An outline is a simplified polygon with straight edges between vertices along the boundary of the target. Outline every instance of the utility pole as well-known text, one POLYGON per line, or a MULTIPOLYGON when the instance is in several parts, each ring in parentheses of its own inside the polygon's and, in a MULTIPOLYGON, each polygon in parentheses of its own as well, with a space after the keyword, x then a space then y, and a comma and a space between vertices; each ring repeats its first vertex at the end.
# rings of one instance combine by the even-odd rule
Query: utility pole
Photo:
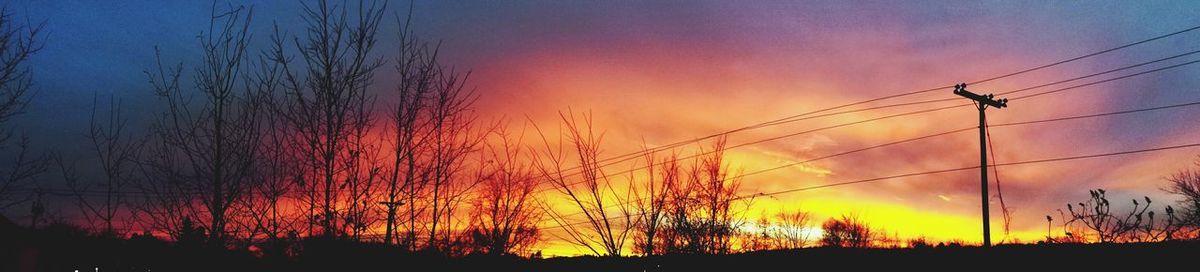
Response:
POLYGON ((386 226, 384 242, 385 245, 391 245, 393 237, 393 232, 397 231, 394 229, 395 221, 395 217, 396 207, 403 205, 403 201, 382 201, 378 203, 387 207, 388 211, 387 226, 386 226))
POLYGON ((991 246, 990 240, 989 205, 987 174, 987 153, 986 122, 985 109, 989 106, 997 108, 1003 108, 1007 107, 1007 99, 995 100, 993 94, 981 95, 970 92, 966 90, 966 83, 955 84, 954 94, 970 99, 974 101, 978 110, 979 114, 980 151, 981 159, 981 193, 982 215, 983 239, 983 245, 985 248, 991 246))

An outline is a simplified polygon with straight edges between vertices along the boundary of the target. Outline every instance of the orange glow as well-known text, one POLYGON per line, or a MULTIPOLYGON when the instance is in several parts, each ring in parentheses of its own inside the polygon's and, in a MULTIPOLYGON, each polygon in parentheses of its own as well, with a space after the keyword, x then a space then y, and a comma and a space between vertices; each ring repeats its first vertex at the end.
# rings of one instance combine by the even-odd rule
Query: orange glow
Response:
MULTIPOLYGON (((906 41, 862 36, 851 38, 898 46, 879 52, 835 56, 848 67, 869 63, 917 63, 918 68, 902 71, 867 67, 852 74, 844 67, 814 67, 799 56, 818 58, 824 52, 754 53, 718 46, 680 45, 662 41, 644 41, 599 49, 584 45, 516 54, 477 66, 477 85, 505 96, 487 97, 479 102, 485 114, 526 116, 544 128, 556 125, 559 110, 591 111, 598 129, 605 132, 604 157, 637 151, 643 142, 656 146, 818 109, 951 82, 934 81, 923 74, 938 74, 938 78, 965 81, 1040 64, 1046 60, 1007 55, 988 56, 989 66, 946 67, 932 64, 954 57, 947 54, 923 61, 886 50, 903 51, 906 41), (856 89, 859 74, 873 75, 883 85, 871 90, 856 89)), ((755 221, 760 214, 799 209, 814 213, 813 228, 826 218, 856 213, 867 223, 901 239, 925 237, 934 243, 953 240, 975 245, 981 241, 978 171, 959 172, 895 179, 755 199, 743 215, 746 221, 755 221)), ((1006 203, 1012 212, 1011 233, 1005 234, 993 177, 991 207, 993 242, 1035 242, 1046 238, 1046 214, 1059 218, 1056 209, 1066 202, 1085 199, 1087 188, 1119 188, 1135 196, 1146 194, 1157 199, 1171 199, 1156 189, 1167 169, 1181 169, 1190 165, 1189 152, 1171 152, 1133 158, 1089 160, 999 168, 1006 203), (1109 169, 1081 184, 1055 183, 1086 169, 1109 169)), ((978 165, 978 135, 975 130, 815 162, 744 178, 741 190, 744 195, 899 174, 978 165)), ((826 130, 728 150, 727 160, 734 169, 750 172, 867 146, 977 125, 975 110, 960 108, 826 130)), ((1117 150, 1123 145, 1109 143, 1096 129, 1121 120, 1100 119, 1065 122, 1051 126, 1034 125, 998 128, 992 131, 998 163, 1117 150), (1098 144, 1078 145, 1082 134, 1085 141, 1098 144)), ((1110 100, 1122 96, 1120 87, 1100 85, 1056 95, 1010 102, 1010 108, 988 112, 992 123, 1023 121, 1106 111, 1110 100), (1069 94, 1086 94, 1094 99, 1064 104, 1069 94)), ((955 101, 847 114, 796 122, 730 135, 730 146, 791 133, 887 115, 967 102, 955 101)), ((981 92, 1002 92, 1098 70, 1090 67, 1076 67, 1025 76, 1018 82, 1006 81, 970 87, 981 92)), ((557 229, 551 229, 541 247, 546 256, 584 254, 581 250, 553 236, 557 229)), ((872 105, 955 97, 948 90, 881 102, 872 105)), ((628 163, 608 168, 609 174, 628 170, 633 166, 628 163)), ((684 155, 692 154, 703 142, 677 150, 684 155)), ((552 202, 563 197, 551 191, 542 196, 552 202)), ((569 205, 561 210, 575 212, 569 205)), ((1131 148, 1156 143, 1144 142, 1131 148)))

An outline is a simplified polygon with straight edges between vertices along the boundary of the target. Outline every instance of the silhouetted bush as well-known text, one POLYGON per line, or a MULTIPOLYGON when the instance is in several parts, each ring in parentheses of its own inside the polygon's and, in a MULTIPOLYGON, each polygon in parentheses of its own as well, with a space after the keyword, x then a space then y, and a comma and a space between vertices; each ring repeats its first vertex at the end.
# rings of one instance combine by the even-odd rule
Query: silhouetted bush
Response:
POLYGON ((840 218, 831 218, 822 224, 823 235, 820 241, 822 246, 831 247, 840 247, 863 248, 872 246, 876 239, 877 234, 865 223, 859 220, 857 216, 851 215, 844 215, 840 218))

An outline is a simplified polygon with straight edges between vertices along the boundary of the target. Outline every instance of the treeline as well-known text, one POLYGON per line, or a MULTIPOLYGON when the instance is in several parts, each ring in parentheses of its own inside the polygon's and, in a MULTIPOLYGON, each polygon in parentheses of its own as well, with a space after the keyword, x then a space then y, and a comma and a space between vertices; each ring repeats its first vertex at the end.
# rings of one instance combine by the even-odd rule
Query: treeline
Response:
MULTIPOLYGON (((156 96, 158 112, 147 126, 131 125, 121 99, 95 97, 86 136, 87 151, 22 157, 0 188, 0 195, 7 204, 34 203, 30 223, 34 227, 56 220, 47 216, 41 196, 46 192, 65 194, 77 204, 79 213, 88 231, 103 237, 163 238, 181 243, 240 249, 253 248, 267 254, 289 254, 299 249, 301 240, 314 239, 378 243, 411 251, 429 251, 454 256, 473 254, 532 254, 549 227, 561 230, 567 240, 597 255, 696 253, 728 253, 737 248, 741 215, 750 202, 736 194, 739 182, 724 159, 725 141, 720 138, 694 156, 683 158, 676 152, 660 158, 646 151, 644 168, 612 173, 614 159, 601 159, 602 134, 593 130, 590 114, 562 113, 558 132, 479 116, 474 105, 480 97, 469 84, 470 73, 442 63, 438 43, 419 38, 408 20, 395 15, 396 33, 380 33, 380 25, 393 23, 384 2, 343 3, 321 1, 301 3, 303 24, 295 34, 278 25, 267 35, 265 48, 255 48, 252 7, 213 7, 209 26, 197 36, 199 63, 189 65, 163 58, 156 47, 157 65, 146 68, 147 94, 156 96), (44 188, 31 181, 36 178, 62 181, 66 189, 44 188), (397 39, 396 48, 378 48, 380 38, 397 39), (380 76, 394 79, 394 87, 375 84, 380 76), (97 157, 94 164, 81 164, 78 155, 97 157), (526 142, 535 132, 541 143, 526 142)), ((4 18, 5 52, 26 52, 18 58, 5 58, 8 67, 23 68, 24 57, 37 51, 38 32, 4 18)), ((31 78, 25 73, 5 85, 6 94, 23 107, 31 78)), ((0 108, 0 122, 21 110, 0 108)), ((778 231, 793 233, 805 226, 779 227, 778 231)))
POLYGON ((145 73, 162 109, 145 137, 125 130, 118 103, 109 114, 94 114, 90 137, 105 176, 97 181, 76 175, 72 161, 56 160, 61 173, 100 232, 123 235, 122 230, 137 229, 179 240, 202 238, 204 244, 243 248, 253 245, 266 251, 286 251, 302 237, 379 242, 408 249, 458 253, 514 253, 529 247, 537 233, 525 233, 535 222, 507 214, 536 210, 531 197, 506 194, 533 185, 521 176, 519 166, 493 144, 510 138, 498 124, 484 124, 473 108, 478 96, 467 84, 469 74, 440 63, 438 45, 418 38, 407 21, 396 19, 398 48, 378 48, 380 25, 390 21, 384 2, 345 3, 322 1, 302 4, 302 30, 293 34, 276 25, 267 48, 251 48, 252 8, 213 9, 211 26, 198 37, 203 62, 189 67, 162 59, 145 73), (376 86, 377 76, 397 78, 397 86, 376 86), (183 79, 184 69, 191 69, 192 79, 183 79), (498 194, 475 193, 484 189, 503 192, 498 194), (113 228, 117 221, 127 229, 113 228), (380 51, 394 51, 389 58, 380 51), (516 204, 498 207, 491 203, 516 204))
MULTIPOLYGON (((438 44, 418 38, 408 22, 396 16, 397 31, 393 36, 380 33, 380 25, 393 21, 383 2, 301 2, 303 25, 296 34, 276 25, 265 48, 252 48, 252 30, 253 8, 213 6, 210 25, 198 35, 200 62, 192 66, 159 57, 156 66, 145 70, 150 95, 157 97, 159 111, 144 131, 137 131, 124 113, 128 106, 115 99, 96 99, 86 135, 88 147, 81 155, 97 157, 96 164, 80 166, 75 153, 27 156, 24 148, 0 189, 5 204, 34 203, 30 224, 35 227, 48 221, 41 196, 47 191, 60 194, 62 189, 45 189, 32 182, 35 178, 61 180, 91 232, 104 236, 124 237, 133 234, 226 247, 287 251, 295 241, 305 237, 378 242, 414 250, 507 254, 525 251, 539 237, 532 212, 541 213, 530 192, 537 182, 518 160, 512 136, 498 123, 484 123, 473 108, 478 96, 468 84, 469 73, 441 63, 438 44), (397 48, 378 48, 380 38, 386 36, 399 39, 397 48), (397 86, 377 86, 379 76, 396 78, 397 86), (99 169, 96 175, 78 169, 99 169)), ((0 122, 18 113, 28 100, 29 78, 24 58, 40 48, 38 29, 12 23, 6 12, 3 22, 5 63, 4 93, 15 106, 0 107, 0 122)))
MULTIPOLYGON (((95 99, 86 137, 90 148, 83 153, 97 157, 96 165, 80 165, 74 157, 56 154, 39 160, 37 173, 64 181, 90 232, 109 237, 159 237, 189 243, 277 252, 294 252, 300 240, 314 238, 380 243, 414 251, 432 251, 454 256, 473 254, 531 254, 549 227, 563 231, 563 238, 597 255, 701 253, 724 254, 742 247, 741 216, 751 201, 736 194, 740 183, 724 158, 725 139, 717 139, 694 155, 682 158, 678 151, 648 150, 624 157, 641 158, 641 168, 615 172, 616 159, 601 159, 602 134, 593 129, 590 114, 562 113, 558 131, 485 120, 473 106, 480 96, 468 85, 469 73, 441 63, 438 44, 417 37, 409 22, 397 16, 396 48, 377 48, 380 25, 390 21, 383 2, 361 2, 345 5, 321 1, 302 5, 303 30, 293 34, 276 25, 265 48, 251 48, 253 9, 244 7, 213 8, 210 27, 198 36, 200 64, 186 65, 159 57, 156 66, 145 70, 148 86, 161 109, 144 132, 133 129, 119 99, 95 99), (377 76, 395 79, 396 86, 375 85, 377 76), (99 168, 98 176, 78 170, 99 168)), ((797 248, 807 244, 807 213, 780 216, 792 225, 769 223, 755 239, 774 248, 797 248)), ((48 221, 40 210, 31 223, 48 221)))

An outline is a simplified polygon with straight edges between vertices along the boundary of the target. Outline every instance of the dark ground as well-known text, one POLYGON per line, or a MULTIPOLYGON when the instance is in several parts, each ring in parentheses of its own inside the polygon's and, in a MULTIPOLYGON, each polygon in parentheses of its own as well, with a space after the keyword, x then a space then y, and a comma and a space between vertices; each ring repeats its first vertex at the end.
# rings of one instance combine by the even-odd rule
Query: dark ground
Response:
POLYGON ((883 269, 904 271, 919 270, 959 270, 968 269, 1034 271, 1057 270, 1073 271, 1098 269, 1104 271, 1131 269, 1137 271, 1155 270, 1196 271, 1200 264, 1200 242, 1178 242, 1131 244, 1107 244, 1003 245, 988 249, 973 247, 940 247, 905 249, 852 249, 818 248, 796 250, 755 252, 718 256, 705 255, 607 258, 603 257, 581 257, 538 259, 533 260, 514 257, 473 256, 450 258, 435 253, 411 252, 387 246, 315 239, 297 243, 303 250, 295 256, 257 255, 247 251, 216 249, 196 244, 172 243, 144 237, 121 239, 90 236, 73 227, 58 224, 34 231, 9 224, 0 228, 0 271, 109 271, 774 271, 821 270, 832 269, 853 271, 883 269))

